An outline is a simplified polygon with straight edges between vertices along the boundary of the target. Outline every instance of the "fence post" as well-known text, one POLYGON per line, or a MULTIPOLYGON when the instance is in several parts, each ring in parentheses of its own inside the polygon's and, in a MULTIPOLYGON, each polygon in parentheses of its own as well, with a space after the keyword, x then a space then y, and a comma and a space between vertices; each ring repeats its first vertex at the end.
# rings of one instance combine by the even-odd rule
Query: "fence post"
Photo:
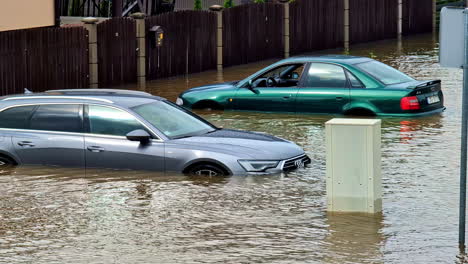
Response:
POLYGON ((137 80, 140 85, 144 84, 146 81, 146 35, 145 18, 145 14, 139 12, 131 15, 132 18, 135 19, 136 29, 137 52, 137 80))
POLYGON ((349 0, 344 0, 344 48, 347 52, 349 50, 350 40, 350 24, 349 13, 350 9, 349 0))
POLYGON ((432 10, 433 12, 432 17, 433 19, 432 24, 433 28, 433 32, 436 32, 437 22, 437 0, 432 0, 432 10))
POLYGON ((397 18, 397 37, 401 39, 403 27, 403 0, 396 0, 398 1, 397 10, 398 15, 397 18))
POLYGON ((222 71, 223 67, 223 14, 221 10, 220 9, 217 13, 217 67, 218 71, 222 71))
POLYGON ((223 68, 223 17, 222 13, 223 7, 219 5, 213 5, 209 7, 209 10, 212 11, 216 12, 217 16, 217 30, 216 34, 217 42, 216 46, 217 48, 216 53, 217 51, 217 70, 222 72, 223 68))
POLYGON ((90 88, 98 88, 98 58, 97 35, 97 25, 98 19, 93 17, 82 18, 82 22, 84 22, 84 26, 88 32, 88 43, 89 65, 89 84, 90 88))
POLYGON ((284 58, 286 58, 290 57, 290 8, 289 3, 286 3, 282 6, 284 6, 284 58))

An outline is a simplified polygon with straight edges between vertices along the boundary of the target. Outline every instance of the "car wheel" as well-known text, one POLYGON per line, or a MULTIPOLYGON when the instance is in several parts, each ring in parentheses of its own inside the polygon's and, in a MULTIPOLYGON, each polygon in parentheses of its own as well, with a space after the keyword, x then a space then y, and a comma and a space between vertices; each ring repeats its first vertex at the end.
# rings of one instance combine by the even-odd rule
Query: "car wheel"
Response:
POLYGON ((199 165, 192 168, 188 171, 189 176, 190 175, 197 176, 201 176, 218 177, 227 176, 227 174, 220 168, 216 166, 207 164, 205 165, 199 165))

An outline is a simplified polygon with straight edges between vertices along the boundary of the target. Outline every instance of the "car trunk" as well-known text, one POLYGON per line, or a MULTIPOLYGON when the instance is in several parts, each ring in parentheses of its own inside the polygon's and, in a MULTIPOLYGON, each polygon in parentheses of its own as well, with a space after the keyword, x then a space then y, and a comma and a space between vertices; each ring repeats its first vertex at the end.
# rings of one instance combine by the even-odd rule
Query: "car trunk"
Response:
POLYGON ((433 80, 431 81, 427 81, 419 82, 415 85, 410 86, 406 89, 411 89, 407 96, 413 96, 417 97, 420 107, 419 112, 424 112, 442 108, 444 100, 443 95, 441 88, 441 80, 433 80))

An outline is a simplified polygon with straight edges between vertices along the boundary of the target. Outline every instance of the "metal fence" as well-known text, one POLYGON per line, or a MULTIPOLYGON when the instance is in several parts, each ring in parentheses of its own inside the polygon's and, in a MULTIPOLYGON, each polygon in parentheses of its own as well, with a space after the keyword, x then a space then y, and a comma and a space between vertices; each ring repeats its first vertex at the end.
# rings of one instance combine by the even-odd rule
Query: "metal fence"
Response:
POLYGON ((223 13, 223 55, 224 66, 237 65, 272 58, 279 58, 283 56, 284 52, 283 32, 284 28, 283 21, 284 12, 282 4, 248 4, 226 9, 223 13))
POLYGON ((344 22, 343 15, 344 4, 343 0, 316 0, 312 1, 306 0, 297 0, 290 4, 290 44, 291 54, 296 54, 324 49, 343 47, 344 22))
POLYGON ((146 18, 146 28, 148 29, 156 25, 163 27, 165 32, 164 43, 162 47, 155 47, 147 38, 147 46, 146 50, 147 58, 147 79, 154 79, 163 78, 178 75, 204 71, 210 69, 216 68, 216 14, 208 11, 191 11, 187 10, 168 13, 152 17, 146 18))
POLYGON ((53 89, 74 88, 88 87, 88 42, 87 31, 83 28, 40 28, 38 29, 18 30, 12 31, 0 32, 0 95, 19 93, 23 93, 25 88, 37 92, 53 89))
POLYGON ((97 25, 98 49, 98 69, 99 87, 107 87, 132 82, 136 82, 137 65, 136 56, 136 31, 135 20, 130 18, 113 18, 100 23, 97 25))
MULTIPOLYGON (((175 5, 175 10, 193 10, 194 8, 194 0, 176 0, 175 5)), ((201 1, 203 10, 207 10, 210 6, 215 5, 219 5, 223 6, 224 2, 224 0, 203 0, 201 1)), ((233 0, 234 5, 237 6, 250 2, 247 0, 233 0)))
MULTIPOLYGON (((397 26, 398 10, 397 1, 393 0, 381 0, 377 1, 373 0, 350 0, 350 43, 352 44, 384 39, 393 38, 397 35, 397 26)), ((417 0, 420 1, 428 1, 426 0, 417 0)))

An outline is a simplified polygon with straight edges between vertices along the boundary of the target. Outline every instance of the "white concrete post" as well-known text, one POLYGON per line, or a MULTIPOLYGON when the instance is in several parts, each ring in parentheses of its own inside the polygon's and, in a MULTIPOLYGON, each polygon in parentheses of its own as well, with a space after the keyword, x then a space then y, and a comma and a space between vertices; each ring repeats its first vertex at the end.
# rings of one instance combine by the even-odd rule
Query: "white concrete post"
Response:
POLYGON ((98 19, 93 17, 82 18, 82 22, 84 22, 84 26, 88 32, 88 38, 89 70, 89 88, 98 88, 98 59, 97 36, 97 25, 98 19))
POLYGON ((130 16, 135 19, 136 25, 136 29, 137 51, 137 80, 140 86, 146 83, 146 37, 145 14, 143 13, 135 13, 130 16))
POLYGON ((289 9, 290 11, 289 4, 290 3, 286 3, 282 6, 284 6, 284 58, 289 58, 290 56, 290 14, 289 9))
POLYGON ((349 13, 350 9, 349 0, 344 0, 344 47, 345 51, 349 51, 350 41, 350 24, 349 13))
POLYGON ((397 20, 397 37, 401 39, 403 27, 403 0, 396 0, 398 1, 397 10, 398 15, 397 20))
POLYGON ((219 5, 213 5, 209 7, 209 10, 213 11, 217 13, 217 27, 216 36, 217 40, 216 45, 217 59, 217 70, 222 73, 221 74, 222 76, 223 64, 223 18, 222 13, 223 7, 219 5))
POLYGON ((337 118, 329 121, 325 124, 326 128, 326 178, 327 200, 327 210, 331 212, 350 212, 377 213, 382 210, 381 171, 381 121, 374 119, 343 119, 337 118))

